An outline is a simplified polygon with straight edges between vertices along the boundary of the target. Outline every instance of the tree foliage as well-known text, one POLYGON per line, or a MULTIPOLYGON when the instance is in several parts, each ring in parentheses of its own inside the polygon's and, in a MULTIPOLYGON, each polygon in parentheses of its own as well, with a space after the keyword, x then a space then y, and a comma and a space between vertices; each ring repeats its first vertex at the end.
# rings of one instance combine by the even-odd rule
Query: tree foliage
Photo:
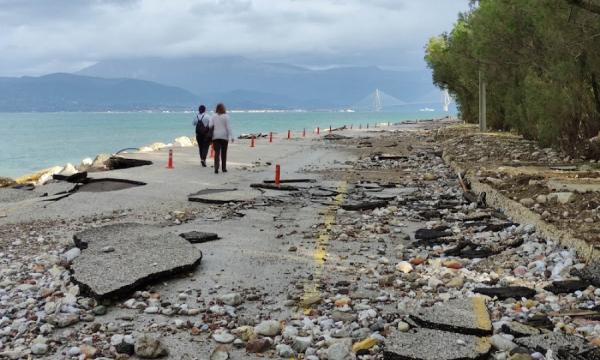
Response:
POLYGON ((480 70, 487 81, 488 95, 488 125, 493 128, 507 130, 517 130, 527 138, 540 140, 543 144, 559 146, 576 153, 582 141, 597 135, 600 129, 600 16, 600 0, 481 0, 472 2, 471 10, 460 15, 452 31, 430 39, 426 47, 426 60, 433 73, 433 80, 436 85, 449 91, 457 101, 462 118, 469 122, 478 122, 478 77, 480 70))

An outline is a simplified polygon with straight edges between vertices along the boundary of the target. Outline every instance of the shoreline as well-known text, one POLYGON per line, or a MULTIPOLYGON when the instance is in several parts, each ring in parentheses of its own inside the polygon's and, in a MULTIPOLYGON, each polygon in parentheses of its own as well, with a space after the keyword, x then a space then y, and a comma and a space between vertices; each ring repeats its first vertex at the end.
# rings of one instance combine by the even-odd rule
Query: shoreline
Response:
MULTIPOLYGON (((167 148, 173 148, 197 146, 195 138, 189 136, 183 135, 176 138, 170 143, 155 142, 137 147, 138 152, 123 152, 120 150, 115 153, 110 154, 106 153, 97 154, 93 157, 87 157, 81 160, 79 164, 67 163, 63 165, 55 165, 14 177, 4 176, 0 175, 0 188, 15 185, 21 185, 32 184, 36 186, 42 185, 51 179, 54 174, 69 176, 79 172, 87 171, 94 172, 104 171, 108 169, 102 167, 105 161, 108 157, 122 154, 145 153, 156 151, 167 148), (176 145, 179 138, 181 145, 176 145)), ((455 118, 451 115, 442 118, 422 119, 410 119, 392 124, 388 123, 388 126, 416 123, 431 122, 455 118)), ((370 124, 372 129, 385 125, 385 123, 370 124)), ((321 131, 324 135, 328 130, 328 127, 320 127, 321 131)), ((316 135, 316 128, 310 133, 306 135, 316 135)), ((268 134, 268 132, 262 132, 259 134, 268 134)), ((245 135, 253 135, 251 134, 240 134, 240 136, 245 135)), ((366 123, 361 125, 367 127, 366 123)), ((240 139, 239 135, 236 140, 240 139)), ((292 113, 296 111, 288 111, 292 113)), ((293 132, 299 130, 292 130, 293 132)))

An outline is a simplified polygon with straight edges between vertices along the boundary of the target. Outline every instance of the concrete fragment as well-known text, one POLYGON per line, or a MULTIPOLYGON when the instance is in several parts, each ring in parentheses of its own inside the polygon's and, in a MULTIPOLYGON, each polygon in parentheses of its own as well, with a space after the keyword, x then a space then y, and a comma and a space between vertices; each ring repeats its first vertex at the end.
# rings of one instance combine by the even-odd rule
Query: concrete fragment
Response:
POLYGON ((540 330, 534 327, 514 321, 502 325, 502 331, 515 337, 521 337, 538 335, 540 334, 540 330))
POLYGON ((488 338, 483 338, 475 336, 454 333, 430 329, 419 329, 409 332, 394 332, 386 339, 386 348, 384 352, 384 360, 457 360, 482 359, 486 358, 491 349, 491 344, 488 338))
POLYGON ((151 282, 173 274, 191 270, 199 264, 202 258, 202 252, 182 238, 158 227, 129 223, 111 225, 87 230, 74 236, 75 245, 82 250, 82 254, 73 261, 73 279, 84 291, 97 298, 104 298, 125 295, 151 282), (116 250, 109 253, 101 251, 105 246, 111 246, 116 250))
POLYGON ((493 330, 491 320, 486 306, 485 301, 482 297, 474 297, 469 299, 461 299, 450 301, 446 303, 438 304, 428 308, 422 308, 411 314, 410 315, 411 319, 421 326, 433 329, 454 332, 463 334, 480 336, 491 335, 493 330))

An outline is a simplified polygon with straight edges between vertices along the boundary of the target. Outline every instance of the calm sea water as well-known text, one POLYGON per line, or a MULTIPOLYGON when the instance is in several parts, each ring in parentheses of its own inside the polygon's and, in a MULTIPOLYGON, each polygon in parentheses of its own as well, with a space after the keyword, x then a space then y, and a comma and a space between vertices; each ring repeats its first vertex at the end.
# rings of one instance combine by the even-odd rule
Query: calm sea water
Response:
MULTIPOLYGON (((55 165, 63 165, 67 163, 79 164, 83 158, 92 157, 100 153, 113 153, 128 147, 138 147, 155 142, 169 143, 178 136, 195 134, 191 123, 194 117, 193 113, 143 113, 0 113, 0 175, 13 177, 29 173, 55 165)), ((443 117, 445 113, 438 112, 368 113, 302 112, 288 112, 284 113, 230 113, 234 134, 270 131, 284 133, 289 129, 298 132, 305 128, 309 131, 319 126, 323 128, 354 124, 397 122, 415 119, 427 119, 443 117)))

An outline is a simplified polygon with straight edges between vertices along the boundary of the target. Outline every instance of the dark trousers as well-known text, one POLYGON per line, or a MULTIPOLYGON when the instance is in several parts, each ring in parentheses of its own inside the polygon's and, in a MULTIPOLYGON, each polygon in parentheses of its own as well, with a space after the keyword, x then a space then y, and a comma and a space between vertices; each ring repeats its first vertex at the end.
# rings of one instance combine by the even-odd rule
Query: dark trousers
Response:
POLYGON ((199 135, 196 135, 196 137, 198 144, 201 161, 206 161, 207 156, 209 148, 211 141, 207 137, 199 135))
POLYGON ((227 170, 226 164, 227 156, 228 140, 214 139, 213 142, 215 152, 214 167, 215 171, 218 171, 220 162, 221 162, 221 167, 223 171, 227 170))

